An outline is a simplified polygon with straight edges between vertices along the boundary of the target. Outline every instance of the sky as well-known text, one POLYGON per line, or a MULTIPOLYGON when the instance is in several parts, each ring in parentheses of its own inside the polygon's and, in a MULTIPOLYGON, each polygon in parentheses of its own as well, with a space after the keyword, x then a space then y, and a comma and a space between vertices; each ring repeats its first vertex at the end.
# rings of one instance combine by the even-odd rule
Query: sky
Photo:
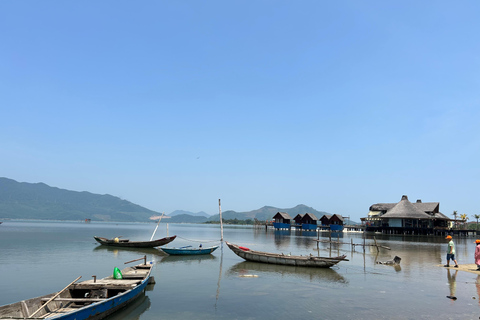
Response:
POLYGON ((440 211, 450 217, 454 210, 472 216, 480 213, 478 198, 480 175, 480 2, 476 0, 454 3, 450 1, 193 1, 6 1, 0 1, 0 176, 21 182, 42 183, 63 189, 113 195, 155 211, 169 213, 176 210, 217 214, 219 198, 223 209, 244 212, 267 206, 290 208, 300 204, 360 221, 373 203, 396 203, 406 194, 411 201, 440 202, 440 211))

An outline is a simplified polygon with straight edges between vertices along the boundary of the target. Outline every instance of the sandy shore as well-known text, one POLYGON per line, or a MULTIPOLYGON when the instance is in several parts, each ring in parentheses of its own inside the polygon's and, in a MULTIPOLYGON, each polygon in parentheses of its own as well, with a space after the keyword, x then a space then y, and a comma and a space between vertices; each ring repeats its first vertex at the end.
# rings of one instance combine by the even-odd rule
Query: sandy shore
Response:
POLYGON ((459 263, 458 268, 455 268, 453 264, 450 264, 450 267, 444 267, 444 265, 445 264, 437 265, 437 266, 442 267, 446 269, 452 269, 456 270, 465 271, 480 275, 480 271, 477 271, 477 267, 476 264, 460 264, 459 263))

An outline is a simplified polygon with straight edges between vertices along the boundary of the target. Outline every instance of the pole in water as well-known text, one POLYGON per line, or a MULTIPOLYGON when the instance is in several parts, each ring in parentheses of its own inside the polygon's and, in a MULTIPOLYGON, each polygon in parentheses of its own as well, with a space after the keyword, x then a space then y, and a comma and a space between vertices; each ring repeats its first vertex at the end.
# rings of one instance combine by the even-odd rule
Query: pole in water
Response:
POLYGON ((221 203, 221 199, 219 199, 219 216, 220 220, 221 234, 221 240, 223 244, 223 223, 222 218, 221 203))

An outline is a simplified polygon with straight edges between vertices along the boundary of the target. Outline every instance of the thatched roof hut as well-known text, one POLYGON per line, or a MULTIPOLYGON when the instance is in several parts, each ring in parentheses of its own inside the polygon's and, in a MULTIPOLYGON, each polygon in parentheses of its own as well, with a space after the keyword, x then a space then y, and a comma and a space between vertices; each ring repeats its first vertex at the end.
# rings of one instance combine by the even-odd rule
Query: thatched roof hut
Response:
POLYGON ((317 218, 314 214, 310 213, 305 213, 302 218, 301 221, 302 224, 317 224, 318 219, 317 218))
POLYGON ((403 194, 401 201, 379 218, 386 219, 432 219, 433 217, 420 209, 409 201, 407 196, 403 194))
POLYGON ((277 212, 274 216, 273 218, 275 222, 284 223, 290 223, 291 219, 290 215, 288 213, 284 212, 277 212))
POLYGON ((324 215, 319 219, 322 225, 328 226, 330 224, 330 220, 332 216, 333 215, 324 215))
POLYGON ((294 220, 296 224, 301 224, 301 221, 302 219, 305 214, 298 214, 292 219, 294 220))
POLYGON ((329 220, 329 224, 339 225, 343 225, 344 224, 344 220, 343 216, 338 214, 333 214, 329 220))

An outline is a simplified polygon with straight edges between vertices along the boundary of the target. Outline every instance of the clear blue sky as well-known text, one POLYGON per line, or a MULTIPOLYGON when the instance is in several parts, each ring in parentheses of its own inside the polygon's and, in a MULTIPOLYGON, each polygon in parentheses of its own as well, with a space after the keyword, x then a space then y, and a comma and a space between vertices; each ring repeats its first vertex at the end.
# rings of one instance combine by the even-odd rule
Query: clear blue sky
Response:
POLYGON ((169 213, 177 209, 218 214, 218 199, 222 199, 222 210, 249 211, 268 205, 287 209, 303 203, 318 210, 350 216, 356 221, 367 215, 371 203, 398 202, 404 193, 411 201, 440 202, 440 211, 450 216, 454 209, 469 216, 480 213, 478 197, 480 181, 480 1, 315 1, 0 1, 0 112, 0 176, 23 182, 39 182, 65 189, 118 196, 153 210, 169 213))

